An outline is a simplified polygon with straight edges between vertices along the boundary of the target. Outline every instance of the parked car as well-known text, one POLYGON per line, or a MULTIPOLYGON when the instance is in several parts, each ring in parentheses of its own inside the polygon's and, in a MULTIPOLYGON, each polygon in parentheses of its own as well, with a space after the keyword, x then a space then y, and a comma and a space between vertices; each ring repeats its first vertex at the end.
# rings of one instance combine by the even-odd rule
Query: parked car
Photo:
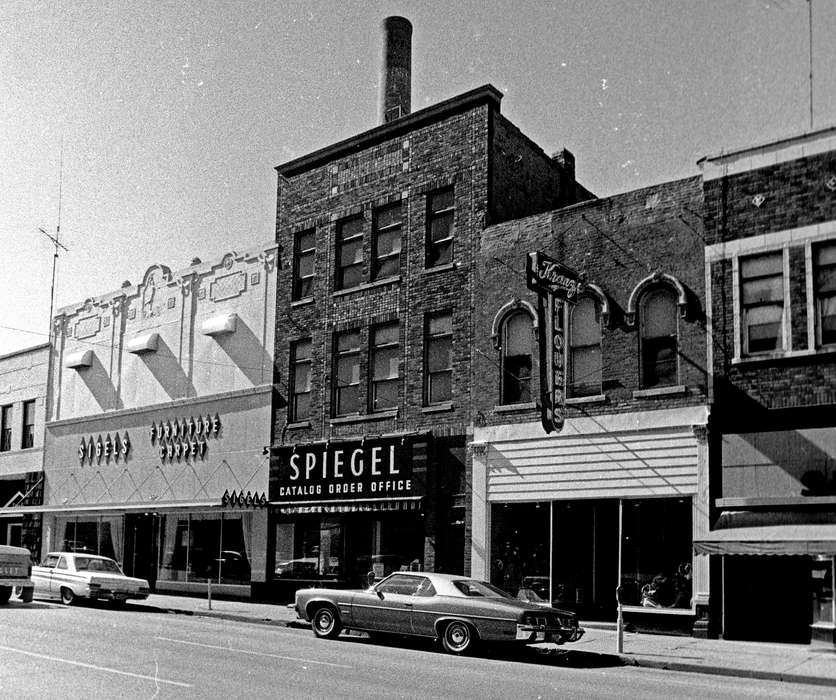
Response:
POLYGON ((574 613, 541 606, 518 600, 491 584, 462 576, 424 572, 399 571, 392 574, 365 590, 301 589, 297 591, 295 601, 296 612, 302 619, 311 621, 314 634, 322 638, 335 638, 344 629, 425 637, 439 639, 447 652, 457 654, 469 652, 478 642, 508 642, 524 644, 552 641, 559 644, 577 641, 584 633, 574 613))
POLYGON ((53 552, 46 555, 42 563, 32 567, 32 579, 34 583, 36 597, 58 598, 66 605, 70 605, 80 598, 95 600, 108 600, 120 605, 129 599, 141 600, 147 598, 150 592, 150 586, 148 580, 126 576, 122 571, 117 562, 110 558, 86 553, 53 552))
POLYGON ((275 567, 275 574, 278 577, 291 578, 306 578, 308 579, 317 577, 319 561, 317 557, 306 557, 297 559, 278 561, 275 567))
POLYGON ((25 602, 32 602, 33 584, 31 578, 31 562, 29 550, 25 548, 0 544, 0 604, 8 603, 13 591, 17 592, 18 597, 25 602))

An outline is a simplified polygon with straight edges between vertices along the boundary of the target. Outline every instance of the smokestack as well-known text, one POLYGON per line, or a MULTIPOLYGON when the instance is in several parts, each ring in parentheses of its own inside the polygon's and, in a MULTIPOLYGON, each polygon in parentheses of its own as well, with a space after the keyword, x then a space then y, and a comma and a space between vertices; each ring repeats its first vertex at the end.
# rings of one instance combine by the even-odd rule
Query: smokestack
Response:
POLYGON ((382 27, 384 36, 380 85, 380 123, 384 124, 410 113, 411 109, 411 47, 412 25, 405 17, 391 16, 383 20, 382 27))

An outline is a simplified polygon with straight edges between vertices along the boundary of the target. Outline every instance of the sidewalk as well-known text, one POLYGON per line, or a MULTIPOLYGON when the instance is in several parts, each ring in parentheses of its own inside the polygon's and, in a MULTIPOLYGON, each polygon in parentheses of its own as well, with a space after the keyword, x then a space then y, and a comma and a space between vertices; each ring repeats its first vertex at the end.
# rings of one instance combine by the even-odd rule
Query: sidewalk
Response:
MULTIPOLYGON (((804 683, 836 687, 836 651, 803 645, 707 640, 684 637, 624 632, 623 653, 617 654, 617 638, 614 626, 606 625, 590 626, 580 622, 587 632, 580 641, 561 647, 576 654, 581 653, 611 659, 615 663, 663 669, 787 682, 804 683)), ((212 599, 210 610, 207 598, 151 594, 147 600, 129 604, 155 608, 167 612, 281 626, 292 625, 298 621, 295 612, 288 606, 238 601, 212 599)))

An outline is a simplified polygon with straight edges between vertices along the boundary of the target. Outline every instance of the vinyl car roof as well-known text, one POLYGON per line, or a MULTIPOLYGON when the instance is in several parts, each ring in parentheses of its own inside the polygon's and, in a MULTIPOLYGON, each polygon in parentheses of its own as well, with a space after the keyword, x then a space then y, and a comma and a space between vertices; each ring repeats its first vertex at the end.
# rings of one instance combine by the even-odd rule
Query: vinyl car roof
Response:
POLYGON ((430 572, 404 571, 396 571, 380 581, 382 582, 393 576, 397 575, 413 577, 420 577, 429 579, 435 588, 438 594, 463 596, 462 592, 452 584, 456 581, 465 581, 478 580, 468 576, 430 572))

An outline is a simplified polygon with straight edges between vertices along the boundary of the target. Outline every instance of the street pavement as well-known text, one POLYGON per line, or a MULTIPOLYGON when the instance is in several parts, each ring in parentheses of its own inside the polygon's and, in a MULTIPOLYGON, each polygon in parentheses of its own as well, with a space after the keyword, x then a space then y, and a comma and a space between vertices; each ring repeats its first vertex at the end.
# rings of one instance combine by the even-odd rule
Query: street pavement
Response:
MULTIPOLYGON (((580 622, 587 632, 580 641, 558 648, 571 654, 596 656, 629 665, 644 667, 767 680, 813 684, 836 687, 836 651, 801 645, 697 639, 688 637, 629 632, 623 634, 622 653, 617 652, 617 634, 613 625, 580 622)), ((128 603, 174 613, 203 616, 269 625, 287 626, 304 625, 291 606, 222 599, 152 594, 147 600, 128 603)), ((538 645, 546 652, 559 649, 554 645, 538 645)))

